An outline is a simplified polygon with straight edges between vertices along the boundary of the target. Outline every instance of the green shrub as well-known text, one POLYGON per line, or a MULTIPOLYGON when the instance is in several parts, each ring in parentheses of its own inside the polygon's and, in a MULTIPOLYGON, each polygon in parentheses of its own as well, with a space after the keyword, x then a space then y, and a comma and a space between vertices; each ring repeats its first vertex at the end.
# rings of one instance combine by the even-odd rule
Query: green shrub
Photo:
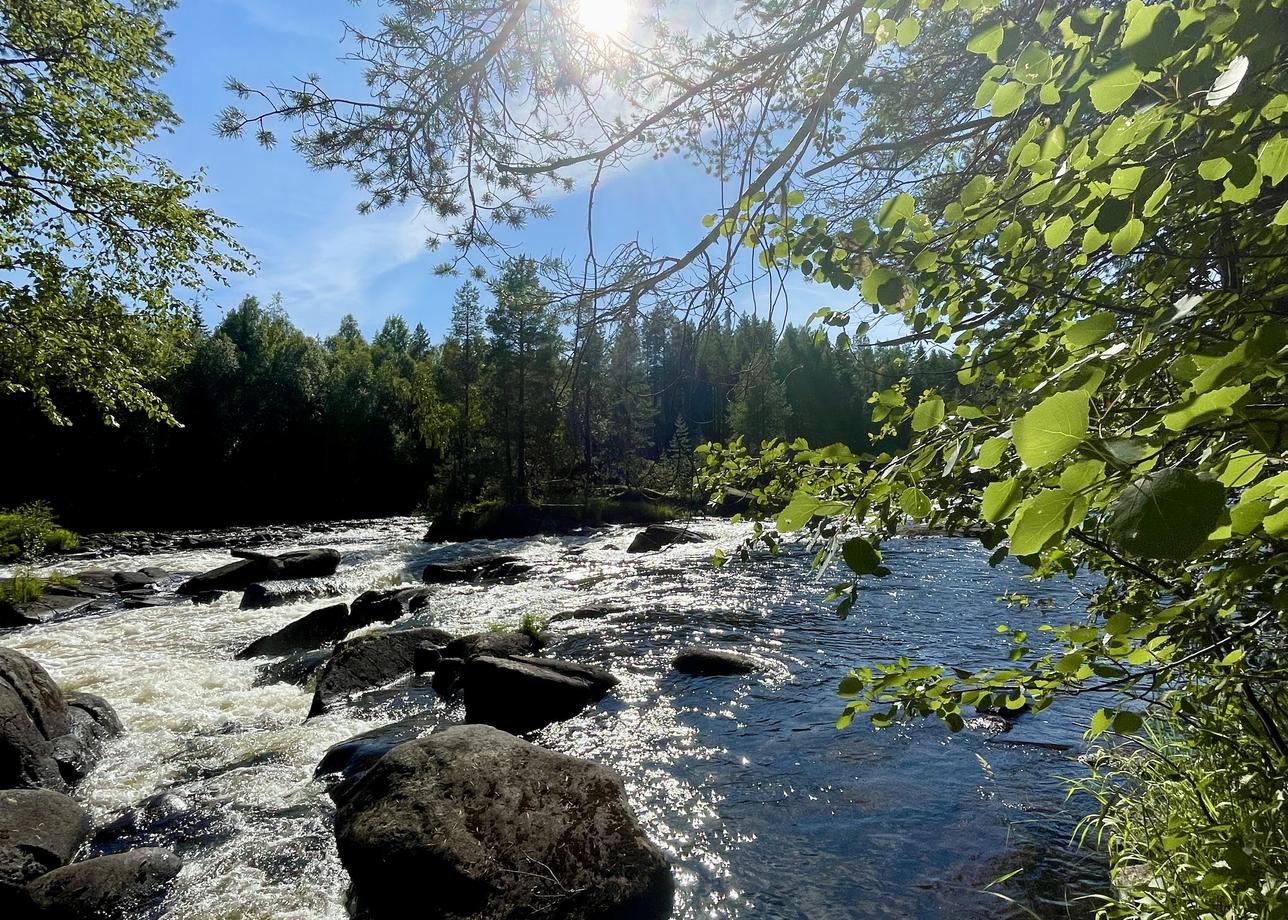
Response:
POLYGON ((534 638, 538 637, 545 627, 546 623, 544 619, 538 617, 531 613, 525 613, 522 618, 518 630, 519 632, 530 636, 534 638))
POLYGON ((25 574, 16 574, 11 578, 0 581, 0 604, 23 604, 38 600, 43 595, 46 582, 41 578, 25 574))
POLYGON ((32 559, 49 554, 71 551, 79 546, 79 537, 71 531, 57 525, 50 506, 43 502, 33 502, 11 509, 0 511, 0 561, 10 561, 16 559, 32 559))

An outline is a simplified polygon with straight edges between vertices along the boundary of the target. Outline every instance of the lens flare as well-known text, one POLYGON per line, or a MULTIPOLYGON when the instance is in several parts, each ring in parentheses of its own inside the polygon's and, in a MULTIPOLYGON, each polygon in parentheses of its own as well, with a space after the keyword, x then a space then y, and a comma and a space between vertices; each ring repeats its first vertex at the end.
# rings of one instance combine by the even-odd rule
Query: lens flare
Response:
POLYGON ((602 36, 613 36, 623 34, 629 25, 630 7, 628 0, 577 0, 577 17, 582 27, 588 32, 602 36))

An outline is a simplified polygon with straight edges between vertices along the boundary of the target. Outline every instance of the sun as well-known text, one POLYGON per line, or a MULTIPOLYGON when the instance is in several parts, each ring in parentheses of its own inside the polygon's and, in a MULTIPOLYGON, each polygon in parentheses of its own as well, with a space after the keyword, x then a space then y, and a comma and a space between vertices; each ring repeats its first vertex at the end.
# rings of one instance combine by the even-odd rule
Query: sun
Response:
POLYGON ((630 4, 629 0, 576 0, 577 17, 581 25, 586 31, 602 36, 613 36, 622 34, 629 24, 630 4))

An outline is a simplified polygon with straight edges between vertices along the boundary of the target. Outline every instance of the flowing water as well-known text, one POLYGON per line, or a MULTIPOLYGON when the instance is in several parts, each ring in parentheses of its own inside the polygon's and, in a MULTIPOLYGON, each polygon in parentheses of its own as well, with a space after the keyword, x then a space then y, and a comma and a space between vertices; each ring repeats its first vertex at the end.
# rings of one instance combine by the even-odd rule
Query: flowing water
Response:
MULTIPOLYGON (((714 541, 635 556, 625 553, 633 528, 614 528, 580 536, 437 546, 420 542, 424 523, 408 518, 343 524, 272 550, 334 545, 344 556, 336 580, 350 598, 368 587, 416 582, 425 562, 488 552, 517 552, 535 568, 512 584, 436 586, 428 609, 403 622, 467 633, 596 604, 621 608, 612 616, 553 624, 551 655, 609 666, 623 681, 599 706, 535 735, 537 743, 608 764, 623 773, 637 815, 676 867, 676 918, 903 918, 1090 915, 1085 894, 1105 872, 1095 855, 1070 847, 1077 801, 1066 806, 1063 779, 1083 772, 1077 757, 1086 709, 1059 706, 1020 719, 1012 732, 992 738, 972 729, 953 736, 936 723, 873 731, 863 720, 838 733, 836 684, 850 666, 899 657, 967 666, 1002 660, 1011 645, 994 627, 1078 618, 1083 602, 1067 584, 1029 585, 1014 568, 991 569, 977 542, 947 538, 909 538, 888 543, 885 557, 894 574, 864 590, 848 621, 839 621, 822 603, 826 587, 813 579, 803 551, 715 570, 708 563, 715 545, 735 546, 746 528, 714 519, 694 524, 714 541), (764 672, 744 677, 691 678, 670 670, 675 650, 695 642, 752 653, 765 662, 764 672), (1001 596, 1020 589, 1042 603, 1010 610, 1001 596), (1023 742, 1073 745, 1068 752, 1023 742)), ((254 687, 258 662, 233 660, 237 649, 317 607, 318 601, 244 612, 233 592, 211 606, 164 606, 73 617, 0 636, 0 641, 38 659, 64 687, 100 693, 115 706, 128 728, 77 792, 101 823, 153 793, 171 789, 194 805, 197 815, 176 845, 187 865, 159 913, 174 920, 343 919, 346 876, 334 850, 331 801, 312 771, 330 744, 414 713, 449 723, 463 717, 415 677, 370 693, 342 712, 305 722, 311 694, 290 684, 254 687)), ((95 560, 110 568, 162 567, 175 574, 160 587, 228 561, 226 550, 196 550, 95 560)))

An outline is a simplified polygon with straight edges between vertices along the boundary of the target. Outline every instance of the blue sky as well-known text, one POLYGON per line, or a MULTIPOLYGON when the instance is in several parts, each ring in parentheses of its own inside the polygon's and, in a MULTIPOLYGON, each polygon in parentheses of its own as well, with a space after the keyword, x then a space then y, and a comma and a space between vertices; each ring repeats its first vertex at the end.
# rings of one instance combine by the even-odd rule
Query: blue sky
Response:
MULTIPOLYGON (((399 313, 413 325, 421 321, 437 341, 447 324, 452 296, 461 278, 434 278, 432 268, 442 257, 424 249, 425 223, 411 207, 362 216, 355 212, 359 197, 345 172, 312 172, 287 144, 265 151, 252 139, 220 140, 212 128, 219 110, 237 100, 222 87, 230 74, 255 87, 315 71, 330 85, 352 86, 361 77, 357 66, 341 64, 343 20, 371 25, 378 8, 369 0, 363 7, 341 0, 181 0, 168 19, 175 65, 162 82, 184 124, 157 142, 157 150, 187 174, 204 167, 215 191, 206 204, 240 224, 237 236, 259 259, 259 272, 213 293, 204 314, 211 326, 246 293, 266 299, 279 292, 294 321, 309 334, 332 333, 345 313, 353 313, 370 335, 388 314, 399 313)), ((624 239, 639 238, 678 252, 701 234, 701 217, 719 206, 718 183, 679 160, 646 160, 602 184, 596 198, 596 248, 602 252, 624 239)), ((585 194, 579 190, 555 201, 556 217, 531 224, 518 239, 533 255, 559 254, 578 259, 585 253, 585 194)), ((792 299, 791 316, 802 320, 817 306, 834 302, 831 291, 802 283, 792 299)))

